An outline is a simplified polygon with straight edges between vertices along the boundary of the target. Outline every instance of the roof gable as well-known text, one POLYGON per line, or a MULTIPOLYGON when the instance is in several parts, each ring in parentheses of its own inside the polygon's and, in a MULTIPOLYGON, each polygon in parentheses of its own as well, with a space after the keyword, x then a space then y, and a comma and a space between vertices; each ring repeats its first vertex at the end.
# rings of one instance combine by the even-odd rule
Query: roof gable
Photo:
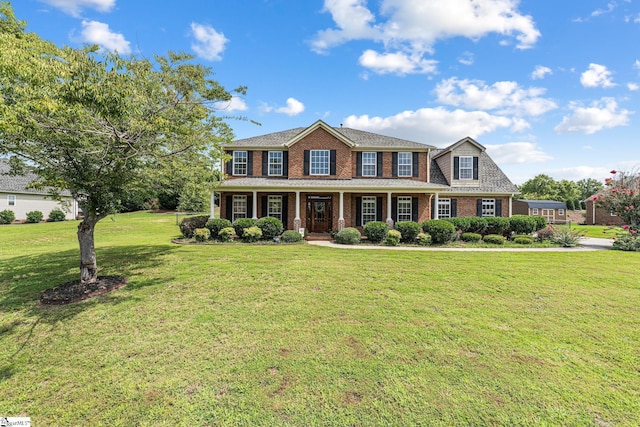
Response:
POLYGON ((319 129, 323 129, 338 140, 346 145, 350 148, 353 148, 357 145, 345 136, 334 129, 321 120, 319 120, 301 132, 296 135, 290 140, 283 145, 288 148, 289 148, 306 137, 319 129))
POLYGON ((465 144, 470 144, 474 146, 482 152, 486 152, 486 148, 472 138, 468 136, 441 150, 433 156, 434 159, 444 155, 453 151, 459 147, 465 144))

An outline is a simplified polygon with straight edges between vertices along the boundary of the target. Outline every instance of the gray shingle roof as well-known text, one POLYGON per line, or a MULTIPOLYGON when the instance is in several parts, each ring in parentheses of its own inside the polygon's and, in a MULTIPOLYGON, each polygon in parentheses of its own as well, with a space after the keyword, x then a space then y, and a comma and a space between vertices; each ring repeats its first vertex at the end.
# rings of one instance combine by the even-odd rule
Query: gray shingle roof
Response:
MULTIPOLYGON (((13 176, 9 174, 10 170, 10 166, 7 160, 3 159, 0 159, 0 192, 9 193, 31 194, 46 195, 51 194, 45 189, 39 189, 27 188, 33 181, 37 179, 37 175, 30 172, 24 175, 13 176)), ((69 196, 71 195, 69 191, 64 191, 60 194, 64 196, 69 196)))
POLYGON ((529 208, 550 209, 567 209, 565 202, 556 201, 548 200, 517 200, 520 202, 526 202, 529 208))

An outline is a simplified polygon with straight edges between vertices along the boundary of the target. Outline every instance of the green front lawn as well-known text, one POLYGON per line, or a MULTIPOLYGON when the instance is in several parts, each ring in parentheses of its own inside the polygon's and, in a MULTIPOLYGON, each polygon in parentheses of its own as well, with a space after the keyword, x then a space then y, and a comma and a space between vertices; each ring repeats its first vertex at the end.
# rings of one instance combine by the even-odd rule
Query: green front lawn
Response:
POLYGON ((130 284, 107 295, 67 306, 41 308, 37 302, 41 290, 78 277, 78 252, 73 222, 0 227, 0 416, 30 416, 34 425, 431 425, 640 425, 640 284, 637 277, 640 255, 616 251, 572 252, 451 252, 330 249, 305 245, 173 245, 169 241, 178 234, 174 216, 143 213, 103 220, 96 229, 100 274, 125 274, 130 284))

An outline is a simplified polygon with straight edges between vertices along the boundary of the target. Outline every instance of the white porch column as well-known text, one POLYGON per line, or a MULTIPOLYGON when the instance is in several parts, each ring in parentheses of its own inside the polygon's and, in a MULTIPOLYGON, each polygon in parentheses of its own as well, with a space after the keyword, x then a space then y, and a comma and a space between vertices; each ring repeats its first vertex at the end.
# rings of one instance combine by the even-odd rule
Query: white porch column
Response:
POLYGON ((258 219, 257 212, 257 191, 253 191, 253 195, 252 206, 253 214, 252 219, 256 220, 258 219))
POLYGON ((508 217, 511 217, 512 215, 512 208, 513 196, 512 194, 509 198, 509 208, 508 217))
POLYGON ((388 192, 387 195, 387 215, 386 222, 391 230, 392 228, 393 230, 394 224, 392 217, 392 192, 388 192))
POLYGON ((294 224, 294 230, 298 231, 299 230, 301 226, 300 209, 300 191, 296 191, 295 213, 294 224))
POLYGON ((433 215, 433 219, 439 219, 438 211, 439 195, 438 193, 435 193, 434 204, 433 203, 434 210, 433 215))
POLYGON ((213 191, 211 191, 210 200, 210 215, 209 219, 214 219, 215 217, 215 192, 213 191))
POLYGON ((338 231, 339 231, 343 230, 345 225, 344 214, 344 192, 340 190, 339 195, 339 212, 338 227, 338 231))

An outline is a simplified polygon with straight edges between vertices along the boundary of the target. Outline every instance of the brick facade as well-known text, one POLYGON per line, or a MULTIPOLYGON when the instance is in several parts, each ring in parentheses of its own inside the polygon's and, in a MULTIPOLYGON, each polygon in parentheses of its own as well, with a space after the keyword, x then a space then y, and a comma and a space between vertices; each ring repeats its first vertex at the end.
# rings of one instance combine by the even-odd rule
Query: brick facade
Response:
POLYGON ((611 213, 604 208, 597 205, 597 203, 592 200, 586 200, 586 212, 585 223, 588 225, 592 225, 621 226, 625 224, 620 217, 616 216, 612 216, 611 213))

